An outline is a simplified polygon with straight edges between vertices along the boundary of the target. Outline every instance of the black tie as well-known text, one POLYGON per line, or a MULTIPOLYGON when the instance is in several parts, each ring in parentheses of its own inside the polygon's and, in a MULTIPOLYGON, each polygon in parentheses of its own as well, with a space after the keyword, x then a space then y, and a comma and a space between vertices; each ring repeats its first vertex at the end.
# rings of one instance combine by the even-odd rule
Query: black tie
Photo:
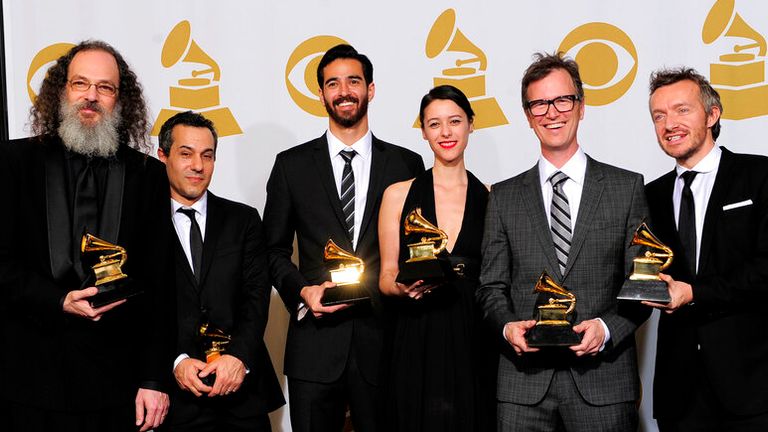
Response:
POLYGON ((351 162, 357 153, 353 150, 344 150, 339 153, 345 162, 342 175, 341 188, 341 202, 347 227, 347 235, 350 241, 353 242, 354 234, 355 197, 355 184, 354 173, 352 169, 351 162))
POLYGON ((196 212, 194 209, 188 208, 189 209, 181 208, 176 211, 183 213, 189 218, 191 222, 189 240, 193 266, 193 271, 198 282, 200 281, 200 273, 202 262, 202 253, 203 243, 201 230, 195 216, 196 212))
POLYGON ((86 274, 81 261, 81 253, 80 249, 82 236, 87 232, 94 235, 98 235, 98 194, 94 167, 95 161, 87 159, 76 180, 73 213, 73 222, 74 254, 75 270, 82 279, 86 274))
POLYGON ((682 249, 692 276, 696 276, 696 247, 697 239, 695 217, 695 209, 694 198, 690 186, 698 172, 694 171, 688 171, 681 174, 684 182, 681 198, 678 222, 678 231, 681 242, 682 249))

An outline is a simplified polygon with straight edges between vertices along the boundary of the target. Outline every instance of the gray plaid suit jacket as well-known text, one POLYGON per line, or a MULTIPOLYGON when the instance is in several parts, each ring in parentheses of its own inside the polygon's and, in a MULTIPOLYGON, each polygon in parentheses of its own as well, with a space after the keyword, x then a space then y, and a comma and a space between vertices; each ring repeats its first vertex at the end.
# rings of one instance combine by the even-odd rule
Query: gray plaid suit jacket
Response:
POLYGON ((611 339, 603 351, 594 356, 577 357, 568 349, 543 349, 539 352, 518 356, 505 340, 499 362, 497 397, 501 401, 522 404, 534 404, 544 399, 555 369, 569 369, 583 398, 591 404, 602 405, 637 400, 640 394, 634 335, 636 328, 648 317, 650 309, 637 304, 618 304, 616 296, 639 249, 629 246, 633 233, 648 213, 643 180, 641 175, 598 162, 588 156, 585 180, 565 275, 561 279, 542 196, 537 166, 515 177, 493 186, 489 199, 484 232, 481 283, 476 295, 484 316, 500 337, 507 322, 533 319, 537 297, 532 290, 543 269, 577 297, 575 322, 600 317, 609 328, 611 339))

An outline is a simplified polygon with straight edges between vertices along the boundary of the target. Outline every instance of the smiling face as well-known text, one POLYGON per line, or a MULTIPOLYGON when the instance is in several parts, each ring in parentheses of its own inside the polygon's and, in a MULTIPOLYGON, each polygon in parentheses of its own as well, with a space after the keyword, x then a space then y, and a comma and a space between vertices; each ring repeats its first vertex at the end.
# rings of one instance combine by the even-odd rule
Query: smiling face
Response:
MULTIPOLYGON (((561 113, 554 106, 550 104, 546 113, 539 116, 533 116, 527 108, 525 112, 529 125, 534 131, 540 141, 542 154, 550 160, 554 159, 569 158, 578 149, 577 134, 579 122, 584 117, 584 110, 583 101, 576 101, 571 111, 561 113)), ((564 69, 555 69, 543 78, 530 84, 527 90, 527 101, 544 100, 552 100, 561 96, 576 95, 577 91, 569 74, 564 69)))
POLYGON ((98 93, 96 85, 90 86, 86 91, 73 90, 69 83, 73 81, 83 81, 92 84, 109 84, 118 89, 120 84, 118 66, 114 57, 106 51, 98 50, 88 50, 79 52, 73 57, 68 69, 65 97, 68 105, 76 108, 82 125, 92 126, 102 121, 105 114, 112 114, 118 98, 117 94, 110 96, 98 93))
POLYGON ((444 99, 435 99, 425 108, 422 129, 423 138, 427 140, 435 156, 436 162, 439 161, 446 165, 463 160, 464 152, 468 143, 469 134, 473 132, 473 124, 468 118, 466 113, 452 100, 444 99))
POLYGON ((332 122, 343 128, 351 128, 357 125, 363 120, 367 118, 367 111, 368 103, 373 99, 375 88, 373 83, 366 84, 364 77, 362 64, 358 60, 343 58, 339 58, 328 64, 323 71, 324 82, 320 92, 320 97, 332 122))
POLYGON ((683 80, 657 89, 650 97, 650 109, 659 145, 665 153, 674 158, 681 165, 687 168, 691 168, 704 158, 715 145, 712 135, 711 128, 720 117, 720 108, 712 107, 708 112, 701 99, 699 87, 691 80, 683 80))
POLYGON ((215 145, 213 136, 209 129, 202 127, 195 127, 183 125, 176 125, 171 132, 172 142, 168 155, 159 148, 158 155, 161 161, 165 163, 171 190, 171 197, 182 205, 189 206, 193 204, 203 196, 210 183, 214 169, 215 157, 215 145))

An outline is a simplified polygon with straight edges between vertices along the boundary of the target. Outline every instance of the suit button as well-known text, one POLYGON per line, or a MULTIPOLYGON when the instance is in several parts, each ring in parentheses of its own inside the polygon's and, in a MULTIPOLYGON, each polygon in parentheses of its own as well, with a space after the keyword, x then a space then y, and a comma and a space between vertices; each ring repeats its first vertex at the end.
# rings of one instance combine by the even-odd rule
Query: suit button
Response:
POLYGON ((697 344, 697 350, 700 351, 701 349, 701 345, 699 344, 697 344))

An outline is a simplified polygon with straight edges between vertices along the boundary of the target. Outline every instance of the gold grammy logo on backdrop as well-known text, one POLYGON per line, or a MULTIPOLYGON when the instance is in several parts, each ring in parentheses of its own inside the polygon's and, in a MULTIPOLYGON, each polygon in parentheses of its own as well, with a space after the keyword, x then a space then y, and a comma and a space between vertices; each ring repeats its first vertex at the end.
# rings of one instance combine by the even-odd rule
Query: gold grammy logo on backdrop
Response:
POLYGON ((348 44, 345 40, 335 36, 325 35, 320 35, 308 39, 299 44, 290 55, 285 68, 285 83, 291 99, 303 110, 308 113, 320 117, 326 117, 328 113, 318 98, 317 69, 320 61, 327 50, 339 44, 348 44), (301 63, 305 63, 302 76, 304 90, 300 89, 291 81, 291 73, 301 63))
POLYGON ((636 76, 638 68, 638 58, 637 51, 630 37, 619 28, 610 24, 601 22, 592 22, 580 26, 571 31, 563 40, 559 46, 558 51, 568 54, 578 63, 584 88, 586 105, 599 106, 606 105, 617 100, 625 94, 631 86, 636 76), (624 57, 630 56, 632 60, 631 68, 627 65, 627 61, 620 62, 619 53, 624 57), (616 49, 621 49, 622 53, 616 49))
POLYGON ((710 63, 710 81, 721 97, 723 105, 723 118, 736 120, 768 115, 768 86, 765 69, 766 39, 746 22, 735 10, 735 0, 717 0, 707 15, 702 31, 703 43, 710 44, 723 37, 746 39, 749 43, 733 46, 733 52, 720 55, 718 62, 710 63))
MULTIPOLYGON (((433 59, 439 55, 448 52, 453 53, 468 54, 468 57, 460 58, 455 61, 455 67, 450 67, 442 70, 442 76, 433 77, 433 86, 452 85, 463 91, 470 101, 473 109, 476 114, 474 122, 475 129, 479 129, 509 124, 495 97, 487 97, 485 72, 487 68, 487 58, 484 52, 470 41, 456 26, 456 14, 454 9, 446 9, 434 22, 427 38, 425 51, 428 58, 433 59)), ((420 128, 418 118, 412 127, 420 128)))
POLYGON ((161 63, 166 68, 170 68, 180 62, 185 63, 202 64, 206 68, 198 70, 193 70, 190 77, 183 78, 178 80, 178 86, 169 86, 171 109, 162 109, 158 116, 151 133, 152 136, 157 136, 163 123, 177 113, 193 109, 203 115, 214 123, 220 137, 243 133, 228 106, 220 106, 219 85, 221 71, 219 66, 191 37, 191 26, 188 20, 183 20, 174 27, 165 40, 161 56, 161 63))
POLYGON ((34 103, 37 96, 37 94, 32 86, 32 80, 39 70, 50 63, 54 62, 60 57, 64 55, 76 45, 66 42, 60 42, 48 46, 39 51, 33 58, 28 69, 26 80, 27 91, 31 102, 34 103))

